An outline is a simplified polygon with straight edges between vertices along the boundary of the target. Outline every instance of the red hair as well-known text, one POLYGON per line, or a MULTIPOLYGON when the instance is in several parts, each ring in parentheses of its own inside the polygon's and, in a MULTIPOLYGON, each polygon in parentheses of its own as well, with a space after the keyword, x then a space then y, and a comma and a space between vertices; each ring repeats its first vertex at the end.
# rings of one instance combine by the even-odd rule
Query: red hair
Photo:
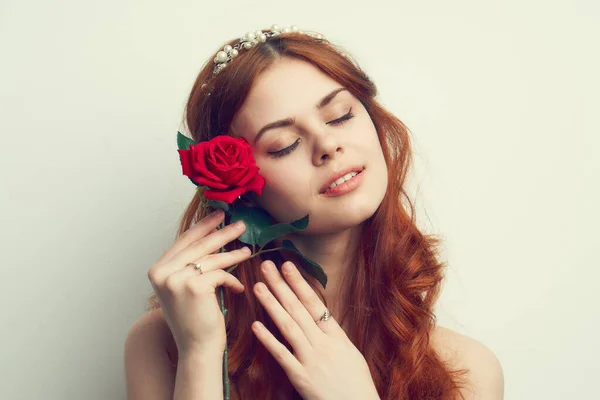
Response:
MULTIPOLYGON (((242 53, 216 76, 212 76, 213 58, 203 66, 193 86, 186 107, 186 124, 195 142, 210 140, 218 133, 227 132, 232 119, 243 103, 256 77, 282 56, 308 61, 346 88, 365 106, 376 128, 389 173, 386 195, 374 215, 364 222, 360 244, 355 253, 355 260, 346 272, 340 294, 348 306, 338 322, 348 321, 348 336, 365 357, 381 399, 457 399, 464 383, 461 377, 467 370, 453 370, 438 355, 430 343, 430 335, 437 322, 432 310, 439 295, 445 264, 437 260, 440 238, 420 233, 416 225, 413 204, 404 189, 404 184, 411 162, 412 153, 408 129, 401 121, 376 101, 377 88, 367 75, 337 47, 328 41, 296 33, 284 33, 242 53)), ((256 283, 263 280, 260 271, 260 263, 269 258, 279 266, 286 260, 285 253, 269 252, 264 257, 258 256, 243 263, 232 272, 247 287, 243 295, 224 291, 227 314, 228 362, 232 399, 265 398, 300 398, 281 367, 250 330, 252 322, 259 319, 282 343, 291 348, 251 290, 256 283)), ((180 222, 178 237, 206 214, 201 199, 195 190, 194 195, 180 222)), ((322 298, 319 282, 306 275, 308 282, 322 298)), ((154 293, 150 296, 148 310, 160 307, 154 293)), ((243 246, 238 240, 226 245, 227 252, 243 246)))

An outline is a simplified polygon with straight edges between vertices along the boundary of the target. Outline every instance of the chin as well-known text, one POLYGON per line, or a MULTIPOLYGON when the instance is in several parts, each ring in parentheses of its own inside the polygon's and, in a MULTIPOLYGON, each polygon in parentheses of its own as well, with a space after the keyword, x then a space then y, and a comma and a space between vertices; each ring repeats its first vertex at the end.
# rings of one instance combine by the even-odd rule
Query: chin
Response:
POLYGON ((360 204, 348 205, 332 210, 322 209, 317 212, 310 214, 309 227, 304 231, 308 234, 331 233, 354 228, 370 218, 376 211, 380 203, 372 201, 360 204))

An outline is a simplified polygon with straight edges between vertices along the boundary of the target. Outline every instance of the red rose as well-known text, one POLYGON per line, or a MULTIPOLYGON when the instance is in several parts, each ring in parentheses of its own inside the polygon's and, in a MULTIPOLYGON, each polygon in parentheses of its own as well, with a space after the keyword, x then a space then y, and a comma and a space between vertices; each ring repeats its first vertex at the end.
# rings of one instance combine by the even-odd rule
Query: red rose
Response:
POLYGON ((252 191, 260 195, 266 180, 258 173, 259 169, 255 164, 250 145, 245 139, 232 137, 227 135, 219 135, 211 140, 190 145, 188 150, 178 149, 182 167, 183 174, 187 176, 194 182, 209 188, 203 193, 207 199, 223 201, 229 204, 242 194, 248 191, 252 191))

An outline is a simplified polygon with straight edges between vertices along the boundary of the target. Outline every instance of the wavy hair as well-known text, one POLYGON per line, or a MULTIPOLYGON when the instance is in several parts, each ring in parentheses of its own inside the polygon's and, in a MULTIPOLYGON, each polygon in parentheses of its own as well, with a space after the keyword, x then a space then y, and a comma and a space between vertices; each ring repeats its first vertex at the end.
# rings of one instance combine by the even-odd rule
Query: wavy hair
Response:
MULTIPOLYGON (((468 370, 452 370, 450 364, 440 358, 430 343, 430 334, 436 323, 433 307, 439 296, 445 264, 437 260, 440 238, 420 232, 416 225, 413 203, 403 187, 411 164, 412 153, 408 127, 376 101, 377 87, 350 56, 342 54, 344 49, 326 40, 292 32, 281 34, 242 53, 216 76, 212 75, 212 57, 202 68, 193 86, 187 102, 184 119, 193 139, 197 142, 206 141, 223 132, 227 132, 233 118, 242 105, 256 77, 281 57, 290 57, 311 63, 347 89, 361 101, 375 126, 389 172, 387 191, 379 209, 364 223, 359 248, 343 279, 340 295, 348 306, 339 321, 347 321, 349 338, 364 356, 381 399, 433 399, 456 400, 465 381, 461 377, 468 370)), ((250 289, 236 295, 225 289, 225 303, 227 310, 228 363, 232 399, 301 399, 278 363, 257 339, 250 328, 253 321, 260 320, 288 349, 293 350, 250 289)), ((286 260, 284 253, 274 251, 243 262, 232 272, 248 289, 263 280, 259 268, 262 261, 269 259, 280 265, 286 260)), ((181 219, 177 237, 205 216, 201 189, 194 194, 181 219)), ((318 282, 305 274, 307 281, 325 302, 318 282)), ((147 310, 160 308, 153 292, 147 303, 147 310)), ((237 239, 226 246, 227 252, 243 246, 237 239)), ((237 39, 226 43, 233 46, 237 39)))

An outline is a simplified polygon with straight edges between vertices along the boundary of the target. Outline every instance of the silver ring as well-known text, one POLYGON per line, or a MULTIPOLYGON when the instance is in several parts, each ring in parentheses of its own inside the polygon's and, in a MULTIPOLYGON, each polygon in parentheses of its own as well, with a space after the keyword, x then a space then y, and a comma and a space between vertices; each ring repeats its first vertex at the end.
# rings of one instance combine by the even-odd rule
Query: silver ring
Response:
POLYGON ((201 268, 200 263, 189 263, 185 266, 193 266, 196 270, 200 271, 200 274, 203 274, 203 272, 201 268))
POLYGON ((331 313, 328 309, 326 309, 321 317, 316 321, 315 321, 317 325, 320 321, 326 321, 331 318, 332 314, 331 313))

